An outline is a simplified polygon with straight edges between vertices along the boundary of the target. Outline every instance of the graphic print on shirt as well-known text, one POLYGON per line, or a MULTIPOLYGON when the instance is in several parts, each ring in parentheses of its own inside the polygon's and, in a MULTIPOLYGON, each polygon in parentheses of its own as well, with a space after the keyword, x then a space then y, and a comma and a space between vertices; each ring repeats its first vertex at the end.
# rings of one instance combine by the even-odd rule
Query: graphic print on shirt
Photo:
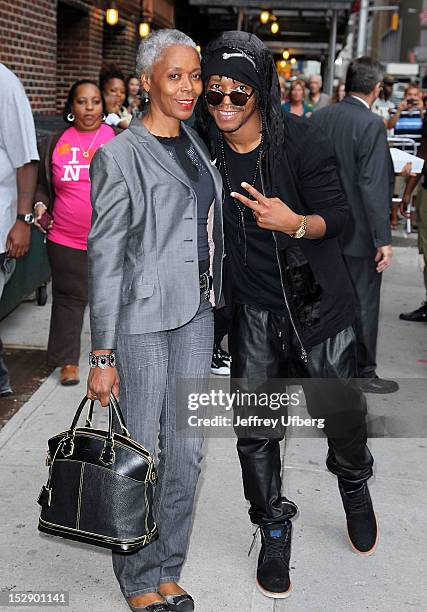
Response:
POLYGON ((74 146, 70 148, 72 154, 72 158, 63 166, 64 172, 63 176, 61 178, 62 181, 80 181, 80 173, 82 169, 89 170, 90 164, 80 164, 77 158, 77 153, 80 152, 80 148, 74 146))
POLYGON ((86 251, 88 234, 91 226, 92 208, 90 198, 90 177, 89 172, 91 160, 98 149, 112 139, 116 135, 110 126, 102 125, 96 133, 88 132, 79 132, 73 127, 67 129, 59 139, 52 155, 52 185, 55 196, 52 207, 53 211, 54 223, 49 233, 49 240, 63 246, 86 251))
MULTIPOLYGON (((92 150, 88 151, 87 163, 81 164, 77 156, 82 157, 84 152, 77 146, 73 146, 69 143, 63 143, 56 148, 59 156, 67 155, 71 157, 63 165, 63 175, 60 180, 65 182, 72 181, 80 181, 80 172, 84 169, 89 171, 90 163, 96 150, 92 150)), ((88 176, 84 178, 90 180, 88 176)), ((101 143, 100 148, 104 145, 101 143)))

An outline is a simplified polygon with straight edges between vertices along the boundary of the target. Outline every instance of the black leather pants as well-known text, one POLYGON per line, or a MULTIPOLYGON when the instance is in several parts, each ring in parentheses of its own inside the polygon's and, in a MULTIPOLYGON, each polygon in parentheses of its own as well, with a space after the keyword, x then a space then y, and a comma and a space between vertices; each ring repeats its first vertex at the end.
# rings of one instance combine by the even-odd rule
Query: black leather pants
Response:
MULTIPOLYGON (((242 392, 276 391, 278 386, 285 391, 283 378, 298 377, 303 386, 308 412, 312 418, 325 418, 324 431, 328 439, 327 468, 343 481, 357 485, 368 479, 372 474, 373 458, 367 446, 366 403, 363 393, 351 380, 356 374, 356 348, 354 331, 351 326, 313 348, 306 364, 301 359, 298 343, 288 318, 245 305, 236 305, 234 309, 232 329, 229 339, 229 346, 232 357, 231 371, 233 392, 237 388, 242 392)), ((237 448, 241 465, 245 497, 250 503, 249 515, 253 523, 260 524, 283 521, 295 515, 297 511, 296 505, 281 495, 281 464, 279 443, 284 437, 287 428, 283 427, 273 432, 251 428, 251 431, 235 429, 238 436, 237 448)), ((247 416, 246 408, 238 406, 235 410, 235 419, 239 412, 247 416)))

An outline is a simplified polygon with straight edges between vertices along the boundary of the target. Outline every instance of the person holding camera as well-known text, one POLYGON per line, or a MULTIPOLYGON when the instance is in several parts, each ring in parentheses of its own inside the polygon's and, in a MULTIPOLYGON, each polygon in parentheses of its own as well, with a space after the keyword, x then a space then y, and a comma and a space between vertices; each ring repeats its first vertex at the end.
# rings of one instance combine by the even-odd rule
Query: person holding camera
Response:
POLYGON ((418 145, 421 143, 423 120, 425 111, 420 87, 415 83, 409 83, 405 90, 404 98, 396 110, 390 112, 390 118, 386 127, 389 129, 394 129, 394 137, 405 137, 412 138, 418 145))

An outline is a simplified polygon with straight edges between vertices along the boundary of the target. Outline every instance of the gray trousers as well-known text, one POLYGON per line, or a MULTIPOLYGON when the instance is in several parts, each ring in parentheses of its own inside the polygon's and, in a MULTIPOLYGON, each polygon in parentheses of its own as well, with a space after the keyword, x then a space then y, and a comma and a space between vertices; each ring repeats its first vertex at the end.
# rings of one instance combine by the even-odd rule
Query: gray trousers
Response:
POLYGON ((136 335, 119 335, 116 352, 120 379, 120 402, 131 436, 158 457, 158 478, 153 501, 153 511, 159 532, 159 539, 139 551, 129 554, 113 553, 113 568, 125 597, 156 591, 160 583, 178 581, 186 555, 191 525, 194 499, 200 469, 202 437, 176 434, 176 418, 179 411, 187 408, 177 404, 176 388, 178 379, 197 379, 202 387, 202 380, 209 377, 213 345, 213 315, 210 303, 203 297, 198 312, 190 322, 177 329, 136 335))

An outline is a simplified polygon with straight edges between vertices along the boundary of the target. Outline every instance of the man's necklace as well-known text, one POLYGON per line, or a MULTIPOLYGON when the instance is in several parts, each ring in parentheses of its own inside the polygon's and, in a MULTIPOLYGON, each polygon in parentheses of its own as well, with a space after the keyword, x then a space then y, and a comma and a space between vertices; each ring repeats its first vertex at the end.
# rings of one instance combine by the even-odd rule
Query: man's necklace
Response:
POLYGON ((81 142, 78 131, 76 130, 78 140, 82 154, 84 158, 88 158, 90 153, 90 151, 96 140, 100 131, 101 127, 96 131, 96 132, 94 137, 88 148, 85 150, 82 145, 81 142))
MULTIPOLYGON (((231 198, 231 192, 236 191, 232 189, 231 181, 229 175, 225 155, 224 142, 222 134, 221 132, 219 137, 220 143, 221 159, 224 170, 227 186, 229 190, 231 198)), ((253 178, 250 184, 253 188, 257 179, 261 161, 263 151, 263 147, 264 135, 262 134, 260 143, 259 148, 256 165, 253 178)), ((239 202, 236 198, 232 198, 238 209, 242 216, 247 208, 247 207, 239 202)))
MULTIPOLYGON (((245 212, 249 208, 242 204, 236 199, 231 197, 231 193, 234 191, 232 187, 229 175, 225 156, 224 143, 222 133, 220 133, 219 138, 220 145, 221 159, 227 186, 230 194, 230 197, 236 205, 238 210, 238 243, 241 244, 241 232, 243 236, 244 254, 244 265, 247 266, 247 245, 245 219, 245 212)), ((262 158, 263 150, 264 134, 262 133, 256 165, 253 178, 250 184, 253 188, 257 180, 262 158)), ((251 210, 251 212, 255 219, 254 211, 251 210)))

